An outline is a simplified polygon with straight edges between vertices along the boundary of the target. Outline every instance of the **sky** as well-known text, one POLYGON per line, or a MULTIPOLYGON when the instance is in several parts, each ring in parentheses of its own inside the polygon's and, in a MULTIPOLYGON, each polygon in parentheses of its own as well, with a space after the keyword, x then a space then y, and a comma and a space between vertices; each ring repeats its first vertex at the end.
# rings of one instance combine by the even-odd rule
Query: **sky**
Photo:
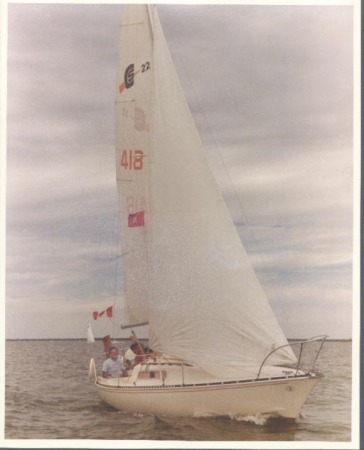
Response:
MULTIPOLYGON (((157 8, 173 59, 212 168, 222 189, 245 247, 279 322, 287 336, 303 338, 324 334, 332 338, 350 338, 352 334, 352 316, 358 317, 358 299, 353 293, 353 227, 355 155, 353 148, 353 8, 349 1, 341 5, 320 6, 184 5, 158 4, 157 8)), ((6 176, 6 301, 5 314, 6 338, 81 338, 86 336, 87 323, 91 323, 96 337, 110 331, 108 319, 93 320, 92 313, 119 302, 121 286, 114 158, 114 99, 119 30, 123 6, 115 4, 26 4, 8 3, 7 127, 6 176)), ((116 331, 120 325, 118 315, 113 322, 116 331)))

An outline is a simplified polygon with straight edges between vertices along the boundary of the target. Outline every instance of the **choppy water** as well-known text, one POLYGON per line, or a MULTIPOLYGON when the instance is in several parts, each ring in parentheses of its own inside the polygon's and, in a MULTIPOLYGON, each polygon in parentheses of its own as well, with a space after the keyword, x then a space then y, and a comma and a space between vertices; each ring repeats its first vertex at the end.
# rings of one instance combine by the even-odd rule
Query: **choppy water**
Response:
MULTIPOLYGON (((351 342, 326 342, 316 368, 325 374, 308 399, 295 424, 283 421, 266 421, 259 417, 232 419, 227 417, 179 419, 150 415, 124 413, 113 409, 100 400, 93 384, 88 381, 87 375, 90 355, 102 349, 102 343, 88 344, 84 341, 7 341, 6 346, 6 380, 5 439, 93 439, 124 440, 241 441, 320 441, 343 442, 351 440, 351 342)), ((127 344, 121 342, 120 349, 127 344)))

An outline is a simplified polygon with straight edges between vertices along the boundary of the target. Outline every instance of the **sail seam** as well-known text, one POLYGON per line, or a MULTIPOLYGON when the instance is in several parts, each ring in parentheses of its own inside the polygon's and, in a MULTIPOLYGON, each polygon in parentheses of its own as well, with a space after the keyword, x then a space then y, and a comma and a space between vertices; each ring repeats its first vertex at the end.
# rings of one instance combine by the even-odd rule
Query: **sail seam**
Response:
POLYGON ((121 28, 126 27, 128 27, 138 25, 142 25, 143 23, 143 21, 139 22, 137 22, 123 23, 121 24, 121 28))

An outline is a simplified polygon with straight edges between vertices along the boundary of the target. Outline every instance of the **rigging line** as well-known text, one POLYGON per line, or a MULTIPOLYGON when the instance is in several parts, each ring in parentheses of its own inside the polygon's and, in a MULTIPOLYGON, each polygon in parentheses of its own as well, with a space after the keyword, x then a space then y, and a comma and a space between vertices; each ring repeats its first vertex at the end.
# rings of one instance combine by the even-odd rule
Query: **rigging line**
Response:
MULTIPOLYGON (((116 303, 118 295, 118 285, 119 275, 118 277, 119 269, 119 264, 121 257, 122 252, 121 247, 120 236, 121 224, 121 220, 119 212, 117 207, 117 222, 116 255, 114 269, 114 295, 113 308, 114 314, 116 309, 116 303)), ((119 203, 119 196, 118 189, 116 189, 116 193, 115 197, 117 206, 119 203)), ((113 336, 115 333, 115 327, 118 331, 118 328, 113 320, 113 336)), ((120 271, 124 283, 124 278, 121 270, 120 271)))

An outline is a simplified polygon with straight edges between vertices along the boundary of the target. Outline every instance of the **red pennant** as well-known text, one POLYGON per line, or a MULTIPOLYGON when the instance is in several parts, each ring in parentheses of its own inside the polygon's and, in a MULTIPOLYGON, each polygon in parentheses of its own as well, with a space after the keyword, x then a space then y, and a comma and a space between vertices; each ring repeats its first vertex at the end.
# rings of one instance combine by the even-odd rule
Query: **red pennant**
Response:
POLYGON ((91 314, 93 314, 94 321, 95 320, 97 319, 99 314, 97 313, 99 312, 95 311, 91 314))

